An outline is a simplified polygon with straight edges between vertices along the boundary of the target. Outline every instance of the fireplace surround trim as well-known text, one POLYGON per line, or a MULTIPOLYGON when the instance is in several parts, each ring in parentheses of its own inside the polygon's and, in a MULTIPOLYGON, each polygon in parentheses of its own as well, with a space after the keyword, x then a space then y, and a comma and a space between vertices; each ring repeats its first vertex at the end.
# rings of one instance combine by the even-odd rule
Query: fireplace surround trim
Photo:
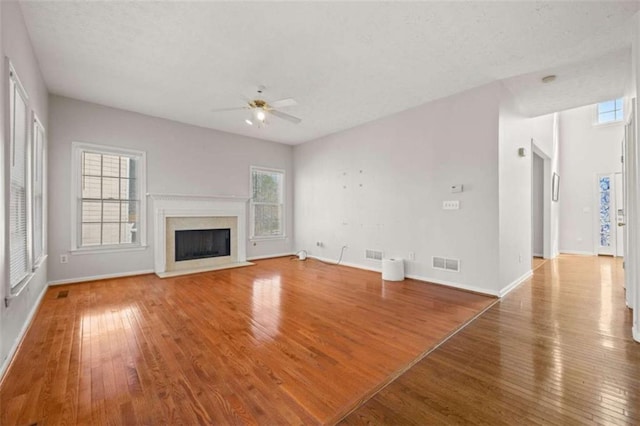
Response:
POLYGON ((166 246, 166 234, 167 218, 174 217, 237 217, 237 258, 234 263, 204 270, 211 270, 251 265, 246 260, 246 246, 247 240, 246 236, 248 201, 249 197, 235 196, 187 195, 177 194, 147 194, 153 202, 154 222, 154 238, 153 242, 154 252, 154 271, 159 277, 164 277, 204 271, 200 270, 172 272, 167 271, 166 246))

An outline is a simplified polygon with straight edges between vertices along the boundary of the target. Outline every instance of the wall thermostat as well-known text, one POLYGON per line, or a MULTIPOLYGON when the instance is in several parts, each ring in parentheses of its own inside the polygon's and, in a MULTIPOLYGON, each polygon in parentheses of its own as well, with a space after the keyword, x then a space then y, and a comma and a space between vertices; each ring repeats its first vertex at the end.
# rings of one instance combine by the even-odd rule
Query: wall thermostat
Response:
POLYGON ((451 192, 454 193, 458 193, 463 192, 463 185, 461 184, 451 185, 451 192))

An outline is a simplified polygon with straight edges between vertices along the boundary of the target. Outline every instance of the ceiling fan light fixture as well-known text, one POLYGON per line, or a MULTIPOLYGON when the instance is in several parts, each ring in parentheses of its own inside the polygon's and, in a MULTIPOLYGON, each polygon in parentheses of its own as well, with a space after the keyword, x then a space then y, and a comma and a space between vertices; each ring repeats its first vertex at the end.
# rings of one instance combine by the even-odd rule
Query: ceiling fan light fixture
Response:
POLYGON ((260 109, 256 109, 255 112, 255 117, 258 121, 263 122, 264 122, 266 118, 266 114, 264 110, 260 109))

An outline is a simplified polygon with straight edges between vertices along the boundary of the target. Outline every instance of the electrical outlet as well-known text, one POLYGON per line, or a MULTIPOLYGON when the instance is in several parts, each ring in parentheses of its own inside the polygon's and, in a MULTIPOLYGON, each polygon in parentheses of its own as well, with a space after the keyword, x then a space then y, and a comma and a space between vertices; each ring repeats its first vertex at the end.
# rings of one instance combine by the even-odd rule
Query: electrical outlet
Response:
POLYGON ((60 257, 60 263, 63 264, 67 264, 68 262, 68 255, 66 254, 61 254, 60 257))
POLYGON ((317 241, 316 244, 317 247, 323 247, 324 245, 325 244, 321 241, 317 241))
POLYGON ((414 261, 415 261, 415 252, 409 252, 409 260, 414 261))
POLYGON ((457 200, 450 200, 448 201, 443 201, 443 207, 442 205, 443 210, 456 210, 460 208, 460 202, 457 200))

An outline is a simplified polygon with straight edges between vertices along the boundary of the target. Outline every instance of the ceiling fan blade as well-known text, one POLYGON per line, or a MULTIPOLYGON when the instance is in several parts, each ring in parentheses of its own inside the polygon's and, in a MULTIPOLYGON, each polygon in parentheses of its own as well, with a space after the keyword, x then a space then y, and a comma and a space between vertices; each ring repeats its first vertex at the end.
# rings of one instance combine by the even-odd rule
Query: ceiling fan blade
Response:
POLYGON ((270 110, 269 112, 273 115, 280 118, 296 124, 299 124, 302 120, 299 118, 282 112, 277 110, 270 110))
POLYGON ((233 111, 240 110, 249 109, 249 107, 245 106, 241 107, 236 107, 226 108, 212 109, 211 112, 218 112, 233 111))
POLYGON ((285 98, 287 99, 283 99, 272 102, 269 103, 271 107, 275 108, 279 108, 292 106, 297 105, 297 102, 292 98, 285 98))

